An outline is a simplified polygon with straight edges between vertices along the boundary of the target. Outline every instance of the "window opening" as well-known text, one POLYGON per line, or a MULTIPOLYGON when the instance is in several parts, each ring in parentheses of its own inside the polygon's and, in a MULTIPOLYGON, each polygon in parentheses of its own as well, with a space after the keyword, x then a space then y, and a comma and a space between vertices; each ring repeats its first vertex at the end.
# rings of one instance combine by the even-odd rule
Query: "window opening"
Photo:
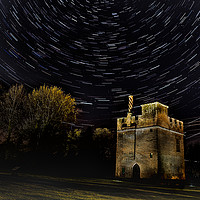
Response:
POLYGON ((125 167, 122 167, 122 175, 125 175, 125 167))

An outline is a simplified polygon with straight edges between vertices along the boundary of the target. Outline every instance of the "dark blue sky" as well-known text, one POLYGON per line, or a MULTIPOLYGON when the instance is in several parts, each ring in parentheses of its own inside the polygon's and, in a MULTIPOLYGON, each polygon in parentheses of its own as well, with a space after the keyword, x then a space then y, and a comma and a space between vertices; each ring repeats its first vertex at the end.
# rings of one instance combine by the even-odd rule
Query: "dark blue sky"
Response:
POLYGON ((66 92, 70 92, 76 99, 82 111, 82 124, 101 124, 117 117, 126 116, 128 95, 133 93, 136 105, 157 101, 169 105, 171 116, 183 120, 197 132, 199 131, 200 107, 200 68, 199 64, 200 54, 199 44, 200 38, 199 24, 200 20, 200 2, 195 0, 80 0, 0 0, 0 78, 6 83, 22 83, 30 87, 38 86, 44 83, 52 84, 62 87, 66 92))

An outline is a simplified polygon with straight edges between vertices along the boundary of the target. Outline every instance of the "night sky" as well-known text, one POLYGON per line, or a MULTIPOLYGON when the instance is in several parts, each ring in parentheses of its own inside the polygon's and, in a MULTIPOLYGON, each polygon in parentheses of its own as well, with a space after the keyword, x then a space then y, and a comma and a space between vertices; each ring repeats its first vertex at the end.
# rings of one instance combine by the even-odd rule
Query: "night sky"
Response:
POLYGON ((128 95, 133 93, 135 105, 158 101, 170 106, 169 115, 184 121, 189 129, 188 134, 198 133, 200 129, 200 47, 200 0, 194 0, 8 0, 0 0, 0 77, 5 84, 22 83, 30 87, 40 86, 44 83, 60 86, 67 92, 71 93, 76 99, 81 112, 81 124, 96 124, 101 125, 112 120, 114 123, 116 118, 126 116, 128 105, 128 95))

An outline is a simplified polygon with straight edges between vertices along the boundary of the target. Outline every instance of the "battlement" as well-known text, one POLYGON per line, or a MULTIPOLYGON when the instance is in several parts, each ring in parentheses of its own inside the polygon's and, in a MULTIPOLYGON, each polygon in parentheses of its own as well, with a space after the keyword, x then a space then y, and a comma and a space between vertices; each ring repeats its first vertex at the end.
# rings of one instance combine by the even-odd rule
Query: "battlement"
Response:
POLYGON ((129 112, 127 113, 127 117, 119 118, 117 120, 117 129, 118 131, 127 129, 138 128, 150 127, 154 126, 158 126, 171 130, 181 133, 183 133, 183 122, 179 120, 172 118, 171 119, 168 115, 168 106, 165 105, 158 102, 154 102, 154 103, 145 104, 141 105, 142 111, 142 115, 132 116, 133 114, 129 112))

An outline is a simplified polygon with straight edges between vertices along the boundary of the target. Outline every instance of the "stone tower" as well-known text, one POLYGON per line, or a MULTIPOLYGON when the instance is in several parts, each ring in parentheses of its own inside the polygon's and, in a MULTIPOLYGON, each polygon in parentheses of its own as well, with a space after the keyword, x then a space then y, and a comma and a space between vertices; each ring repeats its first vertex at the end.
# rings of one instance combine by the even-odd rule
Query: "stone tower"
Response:
POLYGON ((141 115, 134 116, 132 113, 131 103, 133 99, 129 97, 129 111, 126 117, 117 119, 117 141, 116 164, 116 171, 115 173, 117 177, 132 178, 150 178, 173 179, 185 180, 184 150, 183 135, 183 122, 172 118, 168 117, 168 106, 162 104, 157 102, 141 105, 141 115))

